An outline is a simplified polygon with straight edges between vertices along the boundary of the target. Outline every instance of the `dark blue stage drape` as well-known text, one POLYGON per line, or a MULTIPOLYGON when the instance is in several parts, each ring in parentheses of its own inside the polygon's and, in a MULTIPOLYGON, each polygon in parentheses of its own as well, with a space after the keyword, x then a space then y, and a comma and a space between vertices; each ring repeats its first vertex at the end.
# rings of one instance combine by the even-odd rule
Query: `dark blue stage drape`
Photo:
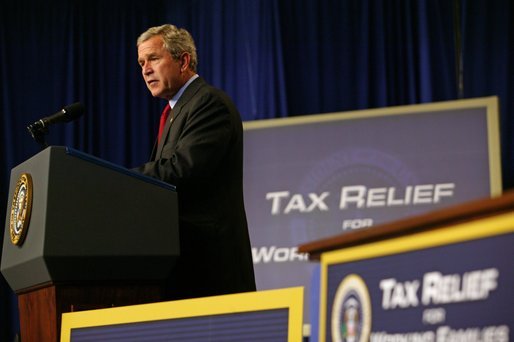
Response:
MULTIPOLYGON (((53 145, 67 145, 119 164, 130 167, 145 161, 150 151, 163 101, 151 97, 142 81, 136 59, 135 39, 147 27, 169 22, 188 29, 195 37, 199 55, 199 73, 211 83, 225 90, 235 101, 245 121, 261 119, 496 95, 500 96, 503 183, 505 190, 514 186, 513 126, 514 96, 514 7, 509 0, 422 0, 416 1, 324 0, 177 0, 173 1, 95 0, 55 0, 50 2, 20 0, 0 2, 0 131, 1 137, 0 208, 7 208, 9 169, 38 152, 39 148, 26 131, 26 124, 58 111, 64 105, 77 101, 85 104, 87 114, 76 123, 51 127, 48 142, 53 145)), ((16 300, 0 276, 0 341, 10 341, 17 330, 16 300)))

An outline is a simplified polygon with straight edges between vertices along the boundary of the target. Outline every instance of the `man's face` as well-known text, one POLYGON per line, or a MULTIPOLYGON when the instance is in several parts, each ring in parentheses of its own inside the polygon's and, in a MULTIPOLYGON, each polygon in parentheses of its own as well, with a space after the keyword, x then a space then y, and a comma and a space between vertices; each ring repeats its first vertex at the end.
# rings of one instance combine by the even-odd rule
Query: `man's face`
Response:
POLYGON ((142 74, 146 84, 151 93, 154 97, 158 97, 170 100, 186 82, 181 71, 182 61, 174 60, 169 52, 164 48, 161 36, 155 36, 138 45, 138 62, 142 69, 142 74))

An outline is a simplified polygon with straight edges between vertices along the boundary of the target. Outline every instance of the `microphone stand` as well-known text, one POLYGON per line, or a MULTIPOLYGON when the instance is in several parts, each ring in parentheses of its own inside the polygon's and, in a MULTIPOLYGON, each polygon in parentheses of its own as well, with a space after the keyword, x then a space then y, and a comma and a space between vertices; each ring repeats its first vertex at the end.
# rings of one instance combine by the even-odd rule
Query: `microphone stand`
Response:
POLYGON ((49 146, 48 145, 47 141, 46 143, 45 135, 48 134, 48 128, 44 126, 42 128, 41 126, 37 127, 34 125, 28 125, 27 128, 33 139, 40 145, 41 149, 42 150, 49 146))

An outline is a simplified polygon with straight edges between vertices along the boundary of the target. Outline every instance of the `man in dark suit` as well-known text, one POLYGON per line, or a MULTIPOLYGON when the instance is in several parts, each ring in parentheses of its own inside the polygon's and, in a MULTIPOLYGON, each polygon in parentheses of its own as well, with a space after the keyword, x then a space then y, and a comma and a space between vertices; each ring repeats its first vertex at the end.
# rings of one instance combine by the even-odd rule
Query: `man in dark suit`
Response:
POLYGON ((178 193, 181 255, 168 281, 169 299, 179 299, 251 291, 255 290, 255 283, 250 243, 244 206, 242 182, 243 156, 243 138, 241 118, 235 106, 226 94, 206 83, 196 72, 197 60, 196 49, 191 35, 185 29, 179 29, 171 24, 150 28, 137 39, 138 59, 144 80, 153 96, 163 98, 169 101, 163 114, 168 117, 162 120, 162 133, 152 153, 151 160, 137 169, 144 174, 175 185, 178 193))

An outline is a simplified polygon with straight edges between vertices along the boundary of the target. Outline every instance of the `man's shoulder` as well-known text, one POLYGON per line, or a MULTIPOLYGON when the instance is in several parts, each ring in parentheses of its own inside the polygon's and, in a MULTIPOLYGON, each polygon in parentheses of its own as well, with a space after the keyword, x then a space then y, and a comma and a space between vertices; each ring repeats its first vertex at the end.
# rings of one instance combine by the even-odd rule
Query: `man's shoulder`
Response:
POLYGON ((191 99, 197 98, 198 100, 202 99, 219 100, 232 102, 229 96, 221 89, 209 83, 199 76, 198 78, 193 81, 190 85, 190 93, 188 94, 191 99))
POLYGON ((184 93, 182 97, 184 97, 185 102, 189 102, 189 100, 193 99, 199 95, 203 94, 207 94, 216 93, 217 89, 211 85, 202 78, 201 77, 197 77, 187 88, 184 93))
POLYGON ((197 77, 188 87, 179 101, 180 107, 189 108, 193 108, 198 106, 203 107, 215 108, 221 106, 227 108, 231 112, 238 113, 238 112, 231 98, 223 90, 212 85, 201 77, 197 77))

